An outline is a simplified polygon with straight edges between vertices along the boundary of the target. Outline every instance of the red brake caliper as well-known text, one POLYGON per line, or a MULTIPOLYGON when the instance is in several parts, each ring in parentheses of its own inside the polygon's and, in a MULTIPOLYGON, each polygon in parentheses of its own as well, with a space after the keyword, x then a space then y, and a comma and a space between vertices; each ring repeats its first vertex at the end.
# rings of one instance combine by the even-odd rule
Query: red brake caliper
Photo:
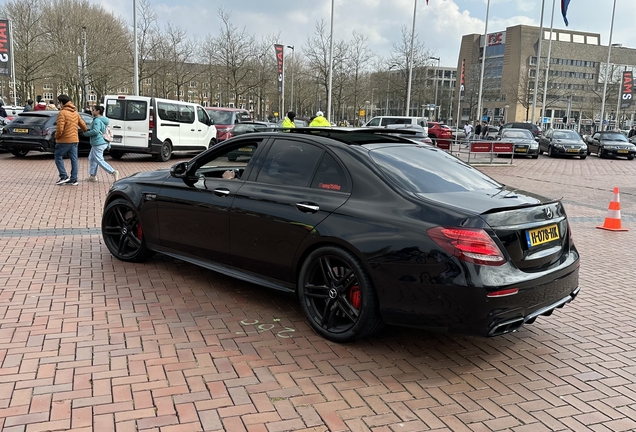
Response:
POLYGON ((144 239, 143 238, 143 234, 142 227, 140 223, 138 223, 136 227, 137 234, 137 238, 140 240, 144 239))
POLYGON ((362 297, 361 298, 361 293, 359 285, 355 285, 350 288, 349 297, 351 303, 354 308, 359 309, 360 309, 362 297))

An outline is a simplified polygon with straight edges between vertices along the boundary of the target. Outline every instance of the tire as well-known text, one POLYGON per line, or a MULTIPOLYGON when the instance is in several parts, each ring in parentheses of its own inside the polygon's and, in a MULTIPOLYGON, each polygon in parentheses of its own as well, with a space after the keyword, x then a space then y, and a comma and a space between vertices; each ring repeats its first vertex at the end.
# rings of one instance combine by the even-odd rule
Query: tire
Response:
POLYGON ((214 139, 212 139, 209 144, 208 149, 209 149, 213 147, 217 144, 217 141, 214 139))
POLYGON ((628 157, 627 155, 627 160, 633 160, 634 158, 634 156, 633 155, 629 155, 628 157))
POLYGON ((539 155, 543 155, 544 152, 543 151, 540 147, 539 149, 539 155))
POLYGON ((124 199, 116 199, 109 204, 104 211, 102 219, 102 236, 108 249, 113 256, 122 261, 131 262, 141 262, 145 261, 155 253, 147 248, 141 223, 139 219, 138 212, 130 202, 124 199))
POLYGON ((603 151, 601 147, 599 147, 597 151, 597 155, 599 158, 603 158, 604 157, 603 155, 603 151))
POLYGON ((15 157, 20 158, 26 157, 29 152, 29 150, 14 150, 10 152, 15 156, 15 157))
POLYGON ((553 149, 552 145, 548 146, 548 156, 550 157, 554 157, 555 155, 553 149))
POLYGON ((166 140, 166 141, 163 142, 159 153, 154 155, 155 159, 158 161, 162 162, 166 162, 170 160, 172 153, 172 146, 170 142, 166 140))
POLYGON ((383 323, 379 314, 377 295, 369 276, 360 263, 350 252, 338 247, 330 246, 317 249, 306 258, 301 269, 298 282, 298 294, 301 306, 310 324, 317 333, 329 340, 340 343, 353 341, 369 335, 381 328, 383 323))
POLYGON ((237 157, 228 157, 228 161, 233 162, 237 160, 237 157))
POLYGON ((111 150, 110 149, 109 154, 112 159, 118 160, 122 158, 125 153, 121 151, 115 150, 111 150))
POLYGON ((538 155, 532 155, 532 159, 538 159, 538 155))
POLYGON ((581 156, 580 155, 580 160, 585 160, 587 156, 585 155, 581 156))

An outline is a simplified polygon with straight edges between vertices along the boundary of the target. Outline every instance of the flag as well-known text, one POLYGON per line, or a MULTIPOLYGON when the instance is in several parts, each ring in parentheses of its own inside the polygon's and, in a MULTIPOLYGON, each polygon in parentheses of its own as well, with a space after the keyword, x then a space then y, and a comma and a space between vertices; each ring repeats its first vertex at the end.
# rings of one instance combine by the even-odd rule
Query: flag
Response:
POLYGON ((571 0, 561 0, 561 9, 564 21, 566 26, 570 25, 567 19, 567 12, 570 1, 571 0))

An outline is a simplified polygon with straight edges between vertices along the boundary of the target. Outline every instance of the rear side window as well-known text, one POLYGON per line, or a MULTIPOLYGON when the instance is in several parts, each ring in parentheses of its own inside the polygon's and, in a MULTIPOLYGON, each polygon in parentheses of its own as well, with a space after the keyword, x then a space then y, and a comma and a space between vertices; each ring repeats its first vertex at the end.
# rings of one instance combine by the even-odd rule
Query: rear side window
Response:
POLYGON ((118 100, 107 100, 106 105, 105 116, 111 119, 118 120, 124 120, 125 108, 125 100, 116 99, 118 100))
POLYGON ((382 121, 381 125, 384 126, 394 124, 411 124, 412 122, 410 118, 405 119, 403 118, 396 118, 386 117, 382 119, 382 121))
POLYGON ((340 192, 349 192, 350 190, 347 177, 343 169, 330 154, 325 152, 323 157, 317 169, 313 180, 311 186, 313 188, 337 191, 340 192))
POLYGON ((312 178, 315 169, 322 156, 323 150, 310 144, 283 139, 277 139, 268 152, 257 178, 257 182, 272 184, 308 187, 312 178))
POLYGON ((131 121, 142 121, 146 120, 147 106, 147 101, 138 101, 128 100, 126 108, 126 120, 131 121))
POLYGON ((147 106, 147 101, 138 101, 121 99, 111 100, 106 100, 106 105, 105 116, 111 119, 117 120, 140 121, 146 120, 147 106))
POLYGON ((195 116, 194 107, 186 105, 180 105, 179 108, 179 121, 182 123, 193 123, 195 118, 195 116))
POLYGON ((393 146, 369 151, 371 158, 392 181, 396 185, 406 191, 419 194, 443 193, 476 190, 496 189, 504 186, 442 150, 434 147, 414 146, 393 146))
POLYGON ((239 122, 244 122, 251 121, 251 117, 249 113, 247 112, 238 112, 237 111, 236 116, 239 122))
POLYGON ((175 104, 171 103, 163 102, 158 102, 157 107, 158 115, 161 120, 178 122, 179 113, 178 108, 175 104))

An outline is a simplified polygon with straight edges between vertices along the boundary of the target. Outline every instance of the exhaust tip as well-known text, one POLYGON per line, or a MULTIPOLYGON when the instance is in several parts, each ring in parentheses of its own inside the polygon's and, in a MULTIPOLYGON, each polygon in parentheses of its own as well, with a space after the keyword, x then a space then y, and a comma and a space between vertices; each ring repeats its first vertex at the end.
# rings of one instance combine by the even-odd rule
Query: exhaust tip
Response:
POLYGON ((497 324, 492 328, 488 334, 488 336, 497 336, 513 332, 519 329, 524 323, 524 318, 520 317, 514 319, 505 321, 497 324))

